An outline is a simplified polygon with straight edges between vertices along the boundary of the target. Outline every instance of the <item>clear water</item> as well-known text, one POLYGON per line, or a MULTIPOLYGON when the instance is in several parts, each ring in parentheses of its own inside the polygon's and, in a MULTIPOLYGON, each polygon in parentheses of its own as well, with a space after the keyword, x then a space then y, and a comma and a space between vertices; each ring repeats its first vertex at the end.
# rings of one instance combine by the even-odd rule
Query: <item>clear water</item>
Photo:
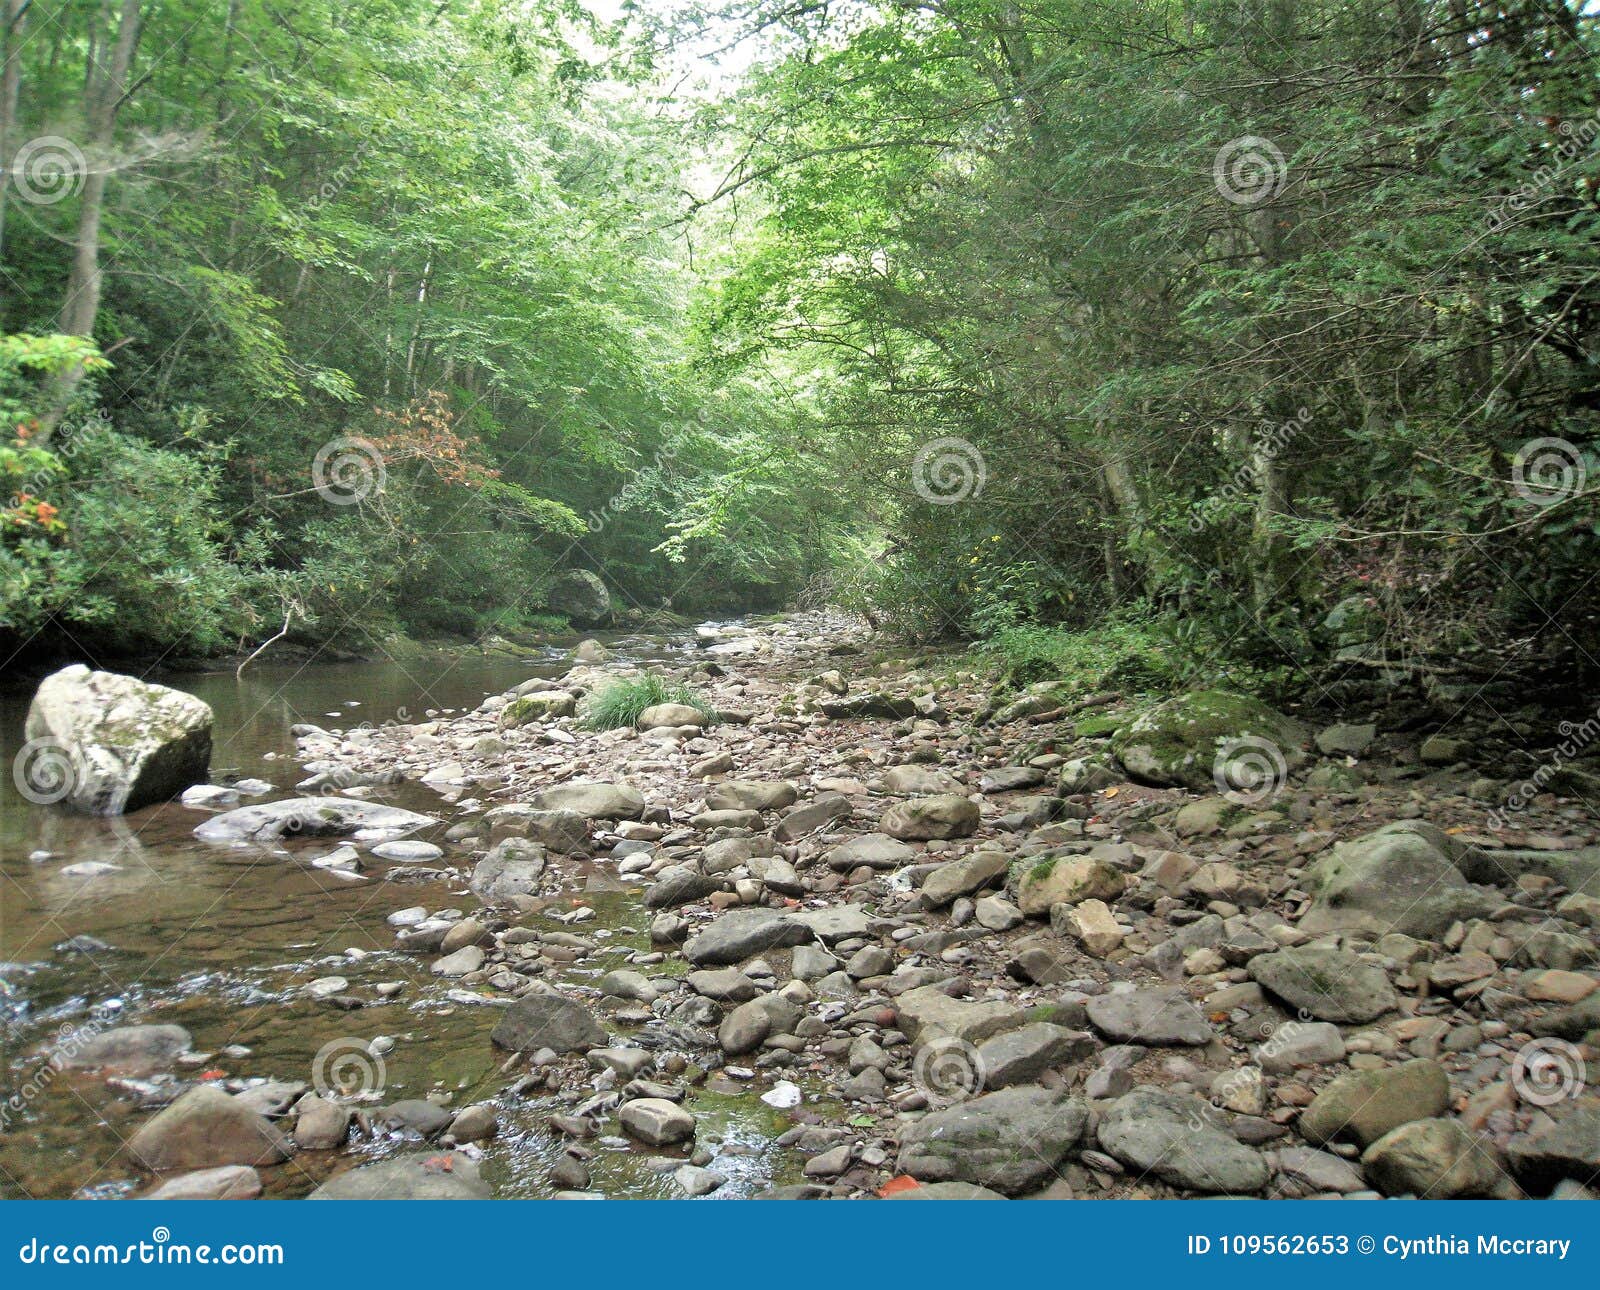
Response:
MULTIPOLYGON (((0 697, 0 743, 7 773, 0 789, 0 978, 6 989, 3 1070, 10 1102, 0 1137, 0 1197, 126 1196, 144 1183, 120 1147, 148 1113, 95 1077, 52 1072, 44 1062, 52 1039, 96 1008, 119 1002, 130 1021, 179 1023, 190 1029, 199 1052, 244 1044, 249 1056, 213 1062, 231 1077, 309 1080, 317 1051, 333 1041, 390 1036, 396 1044, 384 1057, 384 1102, 450 1092, 455 1105, 494 1099, 501 1107, 502 1132, 486 1149, 483 1172, 501 1196, 549 1196, 545 1175, 562 1145, 542 1124, 552 1107, 502 1098, 505 1054, 487 1041, 498 1010, 447 1002, 425 959, 398 954, 385 915, 406 905, 474 910, 477 901, 454 885, 434 883, 349 882, 282 856, 243 856, 197 844, 190 831, 205 814, 170 802, 115 819, 91 819, 21 799, 9 778, 29 697, 24 693, 0 697), (396 1001, 344 1012, 303 995, 307 982, 333 973, 350 979, 353 994, 373 1000, 377 981, 404 981, 396 1001), (63 875, 65 866, 84 860, 110 861, 119 870, 87 879, 63 875), (82 952, 67 943, 85 935, 109 947, 82 952), (358 963, 343 959, 351 946, 371 953, 358 963)), ((217 714, 213 768, 270 781, 284 797, 304 774, 294 759, 290 727, 299 721, 340 728, 467 709, 529 677, 563 672, 565 650, 555 648, 523 658, 469 657, 251 668, 240 681, 230 672, 149 677, 201 696, 217 714)), ((749 1192, 780 1169, 767 1140, 788 1124, 751 1093, 698 1096, 702 1142, 723 1141, 715 1167, 734 1181, 718 1195, 749 1192)), ((598 974, 648 943, 638 899, 606 876, 603 863, 574 875, 575 889, 601 916, 579 930, 605 939, 605 952, 570 970, 574 980, 598 974)), ((637 1150, 599 1148, 591 1167, 597 1188, 615 1196, 673 1195, 677 1188, 637 1150)), ((348 1151, 307 1153, 264 1173, 268 1195, 301 1196, 352 1160, 348 1151)), ((623 662, 683 658, 688 641, 622 637, 610 641, 623 662)), ((394 804, 438 814, 441 799, 421 785, 381 791, 394 804)), ((324 854, 326 840, 291 847, 299 853, 324 854)), ((404 1144, 387 1142, 357 1149, 381 1155, 404 1144)))

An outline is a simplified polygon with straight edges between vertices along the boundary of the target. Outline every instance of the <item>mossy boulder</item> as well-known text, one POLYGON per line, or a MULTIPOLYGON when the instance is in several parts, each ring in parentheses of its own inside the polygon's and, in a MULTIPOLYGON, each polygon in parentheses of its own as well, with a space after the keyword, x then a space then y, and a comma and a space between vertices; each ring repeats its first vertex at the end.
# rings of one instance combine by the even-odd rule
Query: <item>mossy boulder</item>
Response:
POLYGON ((1298 723, 1252 697, 1213 690, 1183 694, 1158 704, 1119 729, 1111 741, 1112 752, 1134 780, 1161 787, 1185 787, 1199 792, 1217 785, 1219 761, 1226 758, 1259 757, 1268 773, 1284 773, 1306 762, 1309 733, 1298 723))
POLYGON ((1461 860, 1468 850, 1435 826, 1419 821, 1402 821, 1338 845, 1308 868, 1302 881, 1314 900, 1299 924, 1302 930, 1314 933, 1345 931, 1384 934, 1395 931, 1429 939, 1440 937, 1455 921, 1487 916, 1496 903, 1494 896, 1471 885, 1461 871, 1461 860))
POLYGON ((1126 889, 1128 881, 1124 874, 1104 860, 1089 856, 1060 856, 1048 858, 1021 870, 1016 879, 1017 902, 1024 915, 1031 917, 1048 917, 1054 904, 1074 905, 1087 900, 1114 902, 1126 889))
POLYGON ((542 690, 519 697, 502 709, 498 718, 498 725, 503 729, 515 728, 541 721, 573 715, 576 709, 576 697, 566 690, 542 690))
POLYGON ((25 744, 14 761, 14 776, 25 798, 43 804, 59 802, 90 815, 116 815, 171 798, 207 777, 212 741, 213 713, 202 700, 181 691, 77 664, 59 670, 41 683, 29 709, 24 730, 25 744))

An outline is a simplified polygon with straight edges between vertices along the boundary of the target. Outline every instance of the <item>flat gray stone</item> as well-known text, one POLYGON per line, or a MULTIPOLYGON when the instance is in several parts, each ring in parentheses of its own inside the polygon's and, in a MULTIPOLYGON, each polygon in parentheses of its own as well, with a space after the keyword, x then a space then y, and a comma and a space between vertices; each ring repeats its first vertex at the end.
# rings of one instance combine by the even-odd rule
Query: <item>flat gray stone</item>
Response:
POLYGON ((1086 1006, 1089 1019, 1098 1030, 1116 1043, 1137 1043, 1149 1046, 1204 1046, 1216 1036, 1205 1017, 1182 995, 1174 991, 1152 988, 1093 997, 1086 1006))
POLYGON ((1151 1173, 1179 1189, 1198 1192, 1245 1195, 1259 1192, 1266 1186, 1270 1172, 1261 1154, 1241 1144, 1222 1128, 1218 1112, 1197 1098, 1150 1088, 1139 1088, 1118 1099, 1098 1125, 1097 1134, 1102 1149, 1122 1163, 1142 1173, 1151 1173))

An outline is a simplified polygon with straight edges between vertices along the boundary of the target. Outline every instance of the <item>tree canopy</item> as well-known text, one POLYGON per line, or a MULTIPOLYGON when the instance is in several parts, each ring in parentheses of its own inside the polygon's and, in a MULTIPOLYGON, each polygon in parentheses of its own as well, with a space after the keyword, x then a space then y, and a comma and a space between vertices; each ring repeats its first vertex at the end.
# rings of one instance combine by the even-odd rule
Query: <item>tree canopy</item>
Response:
POLYGON ((595 569, 628 605, 703 613, 829 596, 914 639, 980 638, 1024 649, 1041 632, 1118 621, 1156 632, 1200 670, 1243 665, 1293 676, 1344 653, 1475 658, 1483 676, 1514 663, 1593 671, 1597 614, 1600 95, 1592 18, 1578 2, 1267 0, 776 0, 606 7, 542 0, 305 0, 269 7, 210 0, 6 0, 1 392, 16 433, 0 460, 11 484, 0 546, 0 630, 13 650, 72 637, 102 648, 193 654, 252 645, 287 623, 305 640, 366 642, 389 632, 482 634, 544 624, 551 581, 565 568, 595 569))

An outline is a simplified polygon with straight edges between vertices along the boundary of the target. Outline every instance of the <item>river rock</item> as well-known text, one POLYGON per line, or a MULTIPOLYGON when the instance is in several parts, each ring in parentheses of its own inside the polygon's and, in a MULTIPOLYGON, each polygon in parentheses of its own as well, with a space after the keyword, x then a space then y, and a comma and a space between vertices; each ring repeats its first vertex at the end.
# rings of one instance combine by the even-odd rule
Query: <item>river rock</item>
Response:
POLYGON ((840 872, 847 872, 861 866, 881 870, 896 869, 916 858, 917 852, 913 848, 883 833, 872 833, 857 837, 826 852, 826 860, 830 868, 840 872))
POLYGON ((885 812, 880 822, 881 831, 893 838, 904 840, 950 839, 969 836, 977 830, 980 820, 978 805, 968 798, 955 794, 940 794, 896 803, 885 812))
POLYGON ((798 800, 797 786, 787 781, 762 781, 730 780, 710 788, 706 795, 707 810, 769 811, 788 807, 798 800))
POLYGON ((1008 1197, 987 1188, 968 1183, 951 1181, 925 1184, 894 1192, 882 1198, 889 1201, 990 1200, 1004 1201, 1008 1197))
POLYGON ((587 569, 570 569, 561 574, 546 593, 545 606, 550 612, 563 616, 575 627, 604 627, 611 621, 613 614, 612 600, 608 590, 599 575, 587 569))
POLYGON ((1240 759, 1260 748, 1263 766, 1294 769, 1306 761, 1307 732, 1298 723, 1251 697, 1219 691, 1203 691, 1175 696, 1148 710, 1117 730, 1111 742, 1111 750, 1131 777, 1143 783, 1208 791, 1219 786, 1218 763, 1232 751, 1240 759))
POLYGON ((453 1117, 448 1128, 448 1133, 458 1143, 475 1142, 493 1137, 498 1132, 499 1124, 497 1112, 491 1104, 477 1103, 464 1108, 453 1117))
POLYGON ((619 1118, 623 1128, 630 1135, 651 1146, 669 1146, 694 1138, 696 1127, 694 1117, 674 1102, 661 1098, 640 1098, 625 1103, 620 1110, 619 1118))
POLYGON ((296 1116, 293 1132, 295 1144, 304 1150, 328 1150, 342 1145, 347 1135, 351 1118, 350 1108, 317 1095, 307 1095, 295 1106, 296 1116))
POLYGON ((829 947, 841 941, 868 936, 871 930, 871 921, 862 904, 851 904, 799 911, 787 917, 829 947))
POLYGON ((1030 1086, 995 1091, 930 1114, 902 1128, 897 1170, 926 1184, 955 1181, 972 1183, 1008 1195, 1026 1194, 1055 1179, 1066 1157, 1079 1142, 1088 1118, 1086 1105, 1063 1092, 1030 1086))
POLYGON ((797 841, 813 833, 850 819, 853 813, 853 808, 848 798, 838 793, 821 794, 811 802, 790 807, 773 830, 773 837, 779 842, 787 843, 797 841))
POLYGON ((642 731, 667 728, 694 727, 705 727, 709 720, 705 712, 688 704, 678 703, 664 703, 649 706, 640 713, 636 721, 637 728, 642 731))
POLYGON ((1492 897, 1469 884, 1451 855, 1452 841, 1436 827, 1415 822, 1401 822, 1338 845, 1306 870, 1302 882, 1314 899, 1298 926, 1307 932, 1356 931, 1379 935, 1398 932, 1427 939, 1439 939, 1452 923, 1488 915, 1496 903, 1492 897))
POLYGON ((994 1089, 1035 1082, 1046 1070, 1083 1061, 1100 1047, 1092 1035, 1050 1023, 1038 1022, 999 1034, 983 1042, 978 1048, 978 1066, 987 1088, 994 1089))
POLYGON ((372 854, 380 859, 396 863, 410 863, 425 862, 440 859, 444 853, 442 848, 434 844, 418 840, 403 839, 384 842, 371 848, 372 854))
POLYGON ((254 1167, 233 1165, 195 1171, 171 1178, 143 1196, 148 1200, 248 1200, 259 1196, 263 1185, 258 1171, 254 1167))
POLYGON ((1376 1140, 1362 1155, 1362 1165, 1370 1182, 1388 1195, 1414 1195, 1422 1199, 1439 1200, 1490 1196, 1502 1178, 1491 1142, 1477 1140, 1457 1120, 1433 1118, 1408 1122, 1376 1140))
POLYGON ((1508 1162, 1519 1183, 1533 1195, 1544 1196, 1566 1178, 1591 1185, 1600 1174, 1600 1099, 1590 1097, 1563 1107, 1550 1107, 1551 1118, 1528 1132, 1512 1136, 1506 1151, 1508 1162))
POLYGON ((1092 899, 1110 904, 1118 899, 1126 889, 1128 881, 1124 874, 1104 860, 1089 856, 1056 856, 1040 861, 1023 870, 1017 884, 1017 903, 1026 917, 1045 917, 1056 904, 1073 904, 1092 899))
POLYGON ((193 830, 195 836, 206 842, 227 843, 242 841, 272 842, 288 837, 344 836, 368 829, 393 837, 436 824, 435 818, 376 802, 331 796, 294 798, 243 807, 208 819, 193 830))
POLYGON ((448 978, 456 978, 468 975, 482 967, 485 960, 484 950, 476 945, 467 945, 436 960, 431 966, 432 975, 448 978))
POLYGON ((214 718, 209 706, 191 694, 75 663, 44 678, 34 696, 24 724, 24 748, 13 764, 19 788, 33 801, 58 802, 92 815, 116 815, 172 797, 207 778, 214 718))
POLYGON ((1058 904, 1051 907, 1052 930, 1078 943, 1086 954, 1096 958, 1104 958, 1122 945, 1125 934, 1109 907, 1101 900, 1089 899, 1075 905, 1058 904))
POLYGON ((569 691, 558 689, 543 689, 520 695, 499 711, 496 725, 503 730, 515 729, 535 723, 549 721, 574 715, 577 707, 577 696, 569 691))
POLYGON ((1270 1175, 1263 1156, 1238 1142, 1220 1126, 1220 1117, 1214 1109, 1196 1098, 1153 1088, 1139 1088, 1118 1099, 1098 1124, 1097 1133, 1101 1147, 1118 1161, 1143 1173, 1151 1173, 1178 1188, 1197 1192, 1245 1195, 1262 1191, 1270 1175))
POLYGON ((488 1200, 492 1194, 489 1186, 480 1179, 477 1162, 462 1153, 415 1153, 350 1170, 327 1181, 309 1195, 309 1200, 488 1200))
POLYGON ((957 778, 946 771, 917 763, 892 767, 883 777, 883 788, 886 793, 905 796, 964 795, 965 787, 957 778))
POLYGON ((755 1051, 772 1030, 772 1018, 759 998, 736 1006, 727 1013, 718 1029, 718 1042, 723 1051, 732 1057, 755 1051))
POLYGON ((1440 1116, 1450 1105, 1450 1088, 1447 1073, 1433 1060, 1419 1059, 1376 1070, 1351 1072, 1337 1077, 1316 1097, 1300 1116, 1299 1129, 1307 1140, 1318 1145, 1339 1141, 1352 1141, 1364 1148, 1407 1122, 1440 1116))
POLYGON ((1288 1074, 1300 1068, 1324 1065, 1343 1060, 1346 1054, 1346 1044, 1337 1026, 1327 1022, 1307 1022, 1291 1021, 1278 1026, 1267 1040, 1255 1052, 1256 1062, 1269 1074, 1288 1074))
POLYGON ((468 884, 471 891, 486 901, 508 901, 512 896, 537 894, 547 867, 547 859, 543 847, 524 838, 510 837, 497 842, 488 853, 474 868, 468 884))
POLYGON ((268 1120, 216 1087, 201 1085, 190 1090, 141 1126, 128 1142, 129 1153, 142 1165, 154 1171, 193 1170, 224 1165, 257 1165, 278 1163, 292 1155, 292 1145, 268 1120))
POLYGON ((1365 1023, 1395 1008, 1399 1002, 1385 970, 1345 950, 1298 948, 1257 955, 1249 961, 1247 972, 1263 987, 1292 1006, 1322 1021, 1345 1023, 1365 1023))
POLYGON ((972 855, 942 865, 927 876, 922 887, 923 898, 930 906, 941 907, 949 904, 961 896, 968 895, 992 883, 1006 873, 1009 866, 1009 857, 1003 853, 991 851, 980 851, 972 855))
POLYGON ((690 963, 700 967, 734 965, 760 954, 781 948, 804 944, 812 939, 812 931, 792 917, 763 909, 740 909, 722 915, 684 945, 683 954, 690 963))
MULTIPOLYGON (((686 979, 689 986, 697 994, 723 1002, 744 1003, 756 997, 760 992, 756 984, 736 968, 725 968, 693 971, 688 974, 686 979)), ((832 960, 832 966, 837 967, 837 960, 832 960)))
POLYGON ((190 1050, 193 1038, 185 1028, 175 1025, 136 1025, 117 1027, 94 1034, 82 1035, 82 1028, 69 1032, 52 1055, 51 1063, 61 1069, 109 1069, 128 1076, 141 1077, 169 1067, 178 1056, 190 1050))
POLYGON ((638 819, 644 812, 644 799, 637 789, 625 784, 602 782, 575 781, 557 785, 534 794, 530 800, 535 809, 569 811, 587 820, 600 819, 638 819))
POLYGON ((568 810, 541 810, 530 805, 518 803, 496 808, 486 813, 483 819, 493 839, 497 840, 509 836, 519 836, 561 855, 586 850, 589 837, 589 823, 583 816, 568 810))
POLYGON ((558 995, 536 993, 519 998, 508 1007, 490 1034, 493 1044, 513 1051, 526 1052, 549 1048, 558 1053, 581 1052, 604 1046, 607 1040, 606 1030, 591 1013, 576 1001, 558 995))
POLYGON ((1116 1043, 1134 1043, 1150 1046, 1203 1046, 1216 1037, 1205 1017, 1178 992, 1159 988, 1148 988, 1098 996, 1089 1000, 1086 1006, 1089 1019, 1100 1032, 1116 1043))
POLYGON ((644 895, 644 906, 651 909, 674 908, 703 899, 724 886, 721 879, 698 872, 686 866, 674 865, 661 870, 656 881, 649 886, 644 895))
POLYGON ((919 1046, 941 1037, 951 1037, 970 1044, 977 1044, 993 1036, 1026 1024, 1026 1013, 1013 1005, 997 1001, 977 1002, 952 998, 937 986, 922 986, 904 993, 897 1001, 898 1027, 919 1046))

